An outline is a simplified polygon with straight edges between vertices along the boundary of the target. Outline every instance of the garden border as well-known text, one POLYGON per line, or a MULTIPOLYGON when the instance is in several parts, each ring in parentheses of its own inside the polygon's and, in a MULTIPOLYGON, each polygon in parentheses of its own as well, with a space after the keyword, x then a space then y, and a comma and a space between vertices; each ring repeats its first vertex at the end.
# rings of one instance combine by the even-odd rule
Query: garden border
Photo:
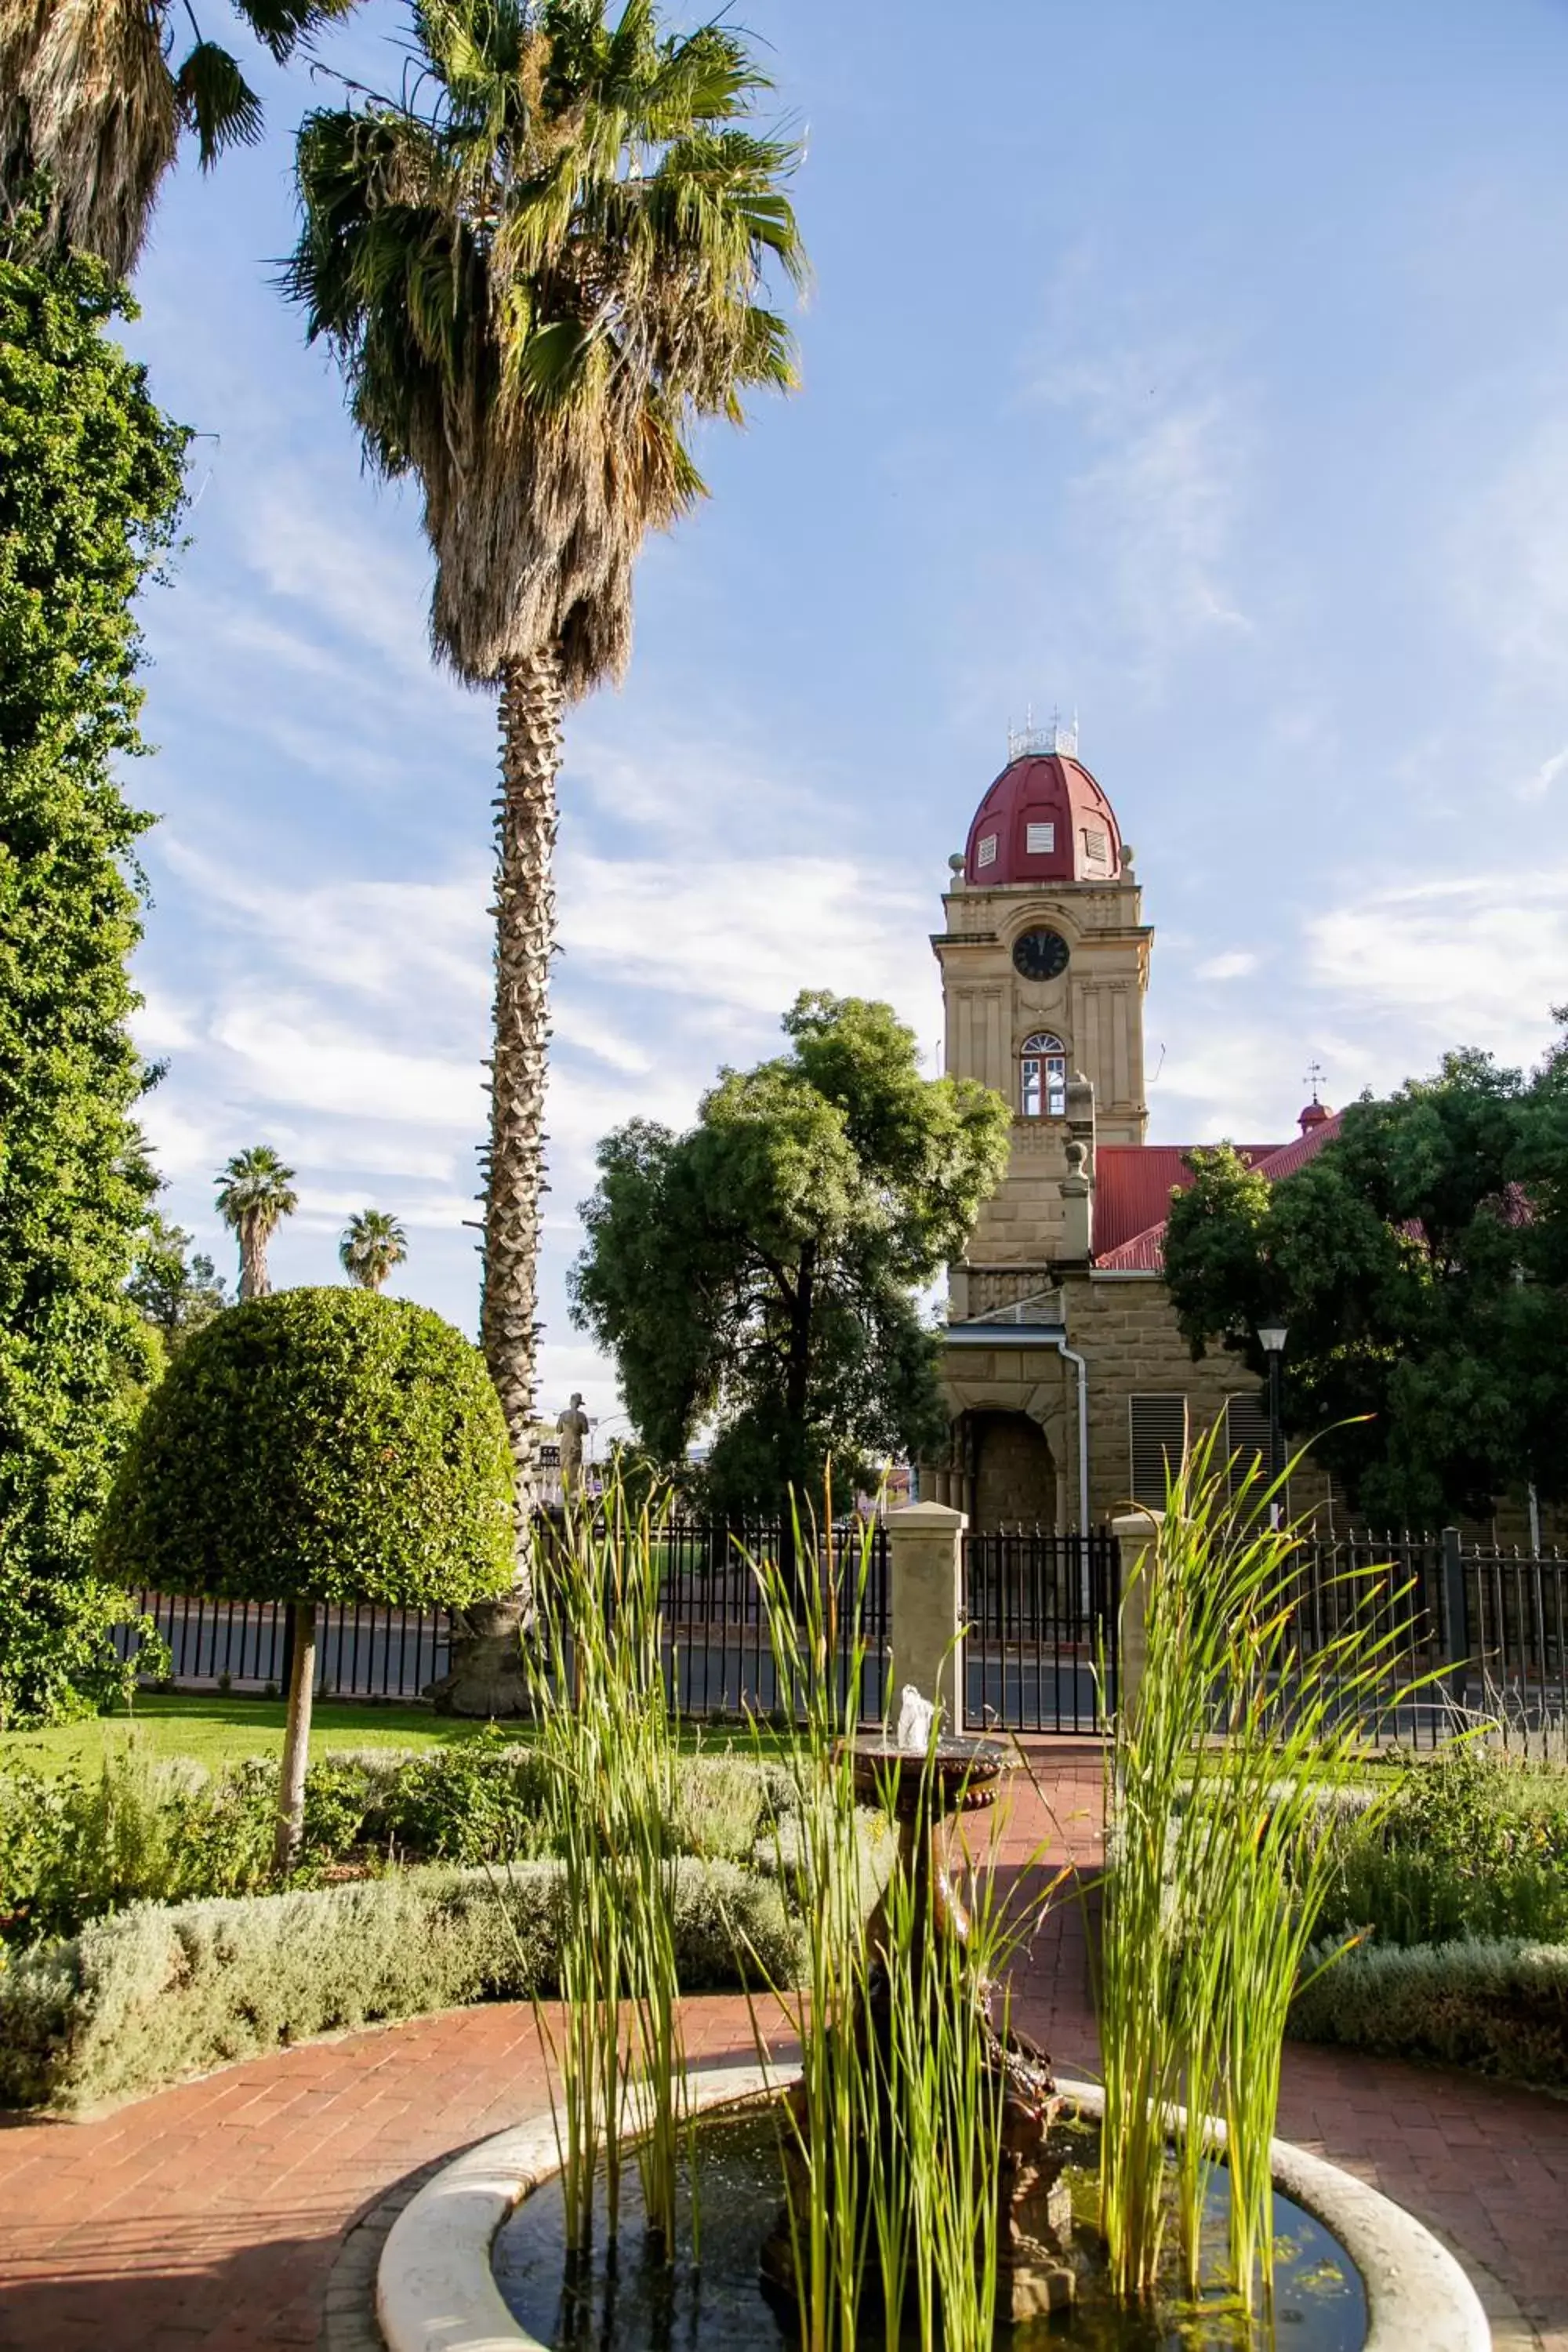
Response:
MULTIPOLYGON (((492 2276, 490 2251, 494 2236, 518 2200, 559 2168, 553 2114, 547 2109, 459 2156, 420 2188, 394 2223, 380 2258, 375 2310, 389 2352, 545 2352, 510 2314, 492 2276)), ((1461 2264, 1426 2226, 1394 2202, 1327 2160, 1277 2138, 1270 2148, 1274 2177, 1284 2190, 1331 2229, 1361 2272, 1367 2292, 1369 2326, 1363 2352, 1491 2352, 1491 2331, 1478 2294, 1461 2264)), ((701 2112, 783 2090, 792 2075, 763 2065, 731 2065, 692 2072, 692 2105, 701 2112)), ((1103 2111, 1103 2093, 1098 2086, 1063 2080, 1060 2092, 1087 2114, 1103 2111)))

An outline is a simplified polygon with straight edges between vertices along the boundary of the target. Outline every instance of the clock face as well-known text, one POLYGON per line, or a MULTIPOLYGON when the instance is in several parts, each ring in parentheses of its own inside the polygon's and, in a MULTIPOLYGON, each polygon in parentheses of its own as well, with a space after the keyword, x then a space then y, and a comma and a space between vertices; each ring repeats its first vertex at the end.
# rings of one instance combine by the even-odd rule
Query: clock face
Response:
POLYGON ((1026 931, 1016 941, 1013 951, 1014 967, 1021 976, 1037 982, 1056 979, 1065 969, 1068 961, 1069 950, 1066 940, 1054 929, 1043 929, 1026 931))

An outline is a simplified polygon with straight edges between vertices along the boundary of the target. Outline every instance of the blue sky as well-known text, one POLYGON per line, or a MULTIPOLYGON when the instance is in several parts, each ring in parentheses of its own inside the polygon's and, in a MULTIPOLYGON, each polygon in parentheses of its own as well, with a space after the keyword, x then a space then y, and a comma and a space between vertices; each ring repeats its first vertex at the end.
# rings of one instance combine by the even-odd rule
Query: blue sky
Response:
MULTIPOLYGON (((633 1111, 682 1121, 720 1064, 760 1057, 800 986, 888 995, 935 1051, 941 1008, 930 947, 946 866, 1026 706, 1079 710, 1082 750, 1134 844, 1156 939, 1148 1024, 1152 1139, 1288 1136, 1316 1057, 1331 1102, 1430 1068, 1451 1044, 1532 1059, 1568 981, 1568 0, 1389 0, 1259 7, 1251 0, 747 0, 742 17, 771 47, 781 110, 808 140, 796 193, 817 279, 799 322, 805 388, 702 447, 713 499, 644 559, 631 677, 573 715, 564 770, 542 1404, 616 1412, 613 1377, 567 1324, 563 1288, 597 1139, 633 1111)), ((269 284, 291 236, 290 132, 311 86, 258 68, 271 106, 268 143, 205 180, 183 164, 161 206, 130 335, 165 406, 195 427, 190 546, 147 606, 150 760, 131 782, 163 821, 150 838, 143 1043, 170 1065, 147 1120, 176 1215, 228 1264, 212 1211, 212 1172, 235 1148, 269 1139, 297 1166, 302 1206, 272 1251, 279 1279, 331 1280, 345 1214, 371 1202, 404 1217, 412 1248, 399 1287, 475 1327, 475 1148, 483 1133, 494 709, 431 669, 424 628, 429 570, 412 501, 364 478, 333 374, 269 284)), ((368 80, 392 78, 398 0, 372 0, 326 54, 368 80)))

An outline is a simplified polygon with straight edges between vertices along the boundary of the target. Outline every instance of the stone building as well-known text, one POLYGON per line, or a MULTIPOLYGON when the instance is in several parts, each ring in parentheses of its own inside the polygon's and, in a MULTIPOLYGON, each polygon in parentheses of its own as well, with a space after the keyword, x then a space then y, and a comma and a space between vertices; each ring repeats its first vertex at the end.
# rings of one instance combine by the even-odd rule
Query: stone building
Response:
MULTIPOLYGON (((1020 1522, 1065 1530, 1100 1523, 1131 1501, 1162 1501, 1167 1457, 1198 1427, 1224 1415, 1229 1448, 1267 1450, 1268 1431, 1256 1377, 1223 1351, 1194 1364, 1178 1331, 1163 1275, 1162 1232, 1172 1189, 1187 1181, 1186 1147, 1148 1143, 1142 1014, 1154 932, 1143 920, 1142 888, 1109 798, 1076 756, 1076 730, 1010 736, 1008 762, 981 802, 943 900, 944 927, 931 940, 942 973, 947 1071, 978 1078, 1008 1097, 1014 1111, 1010 1169, 951 1272, 942 1372, 952 1417, 948 1459, 921 1466, 921 1494, 963 1507, 980 1529, 1020 1522)), ((1338 1120, 1314 1101, 1289 1142, 1238 1147, 1268 1176, 1288 1175, 1337 1130, 1338 1120)))

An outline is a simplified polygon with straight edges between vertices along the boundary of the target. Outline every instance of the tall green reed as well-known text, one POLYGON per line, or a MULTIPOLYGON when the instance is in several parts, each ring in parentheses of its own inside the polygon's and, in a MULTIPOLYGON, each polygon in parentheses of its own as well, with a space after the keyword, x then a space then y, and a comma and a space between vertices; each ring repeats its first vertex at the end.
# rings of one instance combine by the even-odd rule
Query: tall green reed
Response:
MULTIPOLYGON (((968 1874, 969 1942, 932 1932, 927 1850, 941 1724, 933 1717, 916 1822, 868 1921, 864 1829, 851 1746, 859 1728, 866 1655, 865 1605, 873 1537, 815 1540, 795 1518, 792 1571, 754 1560, 770 1630, 781 1715, 788 1726, 784 1757, 795 1786, 798 1843, 787 1861, 807 1934, 800 2105, 781 2110, 802 2352, 842 2352, 854 2342, 873 2280, 885 2352, 905 2345, 911 2306, 921 2347, 990 2352, 998 2295, 1003 2079, 994 2066, 985 2002, 1003 1981, 1026 1923, 1008 1918, 990 1872, 968 1874)), ((890 1761, 875 1776, 885 1839, 898 1836, 899 1772, 890 1761)))
POLYGON ((639 2169, 650 2239, 668 2257, 674 2248, 677 2161, 686 2113, 685 2063, 674 1945, 678 1724, 663 1675, 661 1509, 650 1499, 635 1508, 614 1488, 594 1507, 571 1506, 563 1528, 541 1541, 535 1568, 542 1611, 531 1678, 541 1750, 548 1766, 552 1839, 562 1863, 559 1988, 563 2014, 557 2032, 542 2004, 536 2006, 560 2084, 554 2100, 569 2252, 583 2253, 591 2239, 596 2171, 604 2168, 608 2231, 618 2231, 622 2170, 629 2140, 639 2169))
MULTIPOLYGON (((779 1717, 785 1727, 782 1760, 795 1786, 789 1838, 778 1859, 805 1925, 800 2106, 783 2102, 778 2110, 786 2161, 786 2215, 796 2287, 802 2352, 836 2352, 855 2343, 873 2190, 866 2174, 884 2159, 879 2137, 868 2133, 869 2070, 855 2033, 868 1991, 868 1962, 864 1929, 863 1861, 852 1743, 859 1727, 867 1655, 866 1607, 874 1543, 873 1526, 847 1538, 834 1533, 830 1486, 820 1537, 793 1500, 786 1565, 765 1558, 750 1559, 768 1623, 779 1717)), ((760 2049, 766 2043, 752 2012, 760 2049)))
POLYGON ((1169 2223, 1167 2141, 1175 2137, 1174 2210, 1184 2270, 1195 2287, 1209 2172, 1220 2151, 1209 2118, 1220 2116, 1230 2178, 1229 2270, 1245 2309, 1272 2291, 1270 2146, 1277 2114, 1285 2014, 1332 1874, 1332 1848, 1318 1832, 1322 1791, 1354 1774, 1367 1721, 1389 1700, 1408 1643, 1407 1612, 1383 1569, 1344 1570, 1331 1616, 1338 1629, 1310 1649, 1299 1639, 1300 1528, 1268 1524, 1289 1471, 1272 1485, 1223 1459, 1212 1431, 1169 1479, 1165 1511, 1129 1581, 1128 1601, 1144 1619, 1143 1671, 1115 1718, 1107 1776, 1108 1872, 1098 1987, 1105 2102, 1100 2212, 1115 2289, 1127 2301, 1152 2297, 1169 2223))

